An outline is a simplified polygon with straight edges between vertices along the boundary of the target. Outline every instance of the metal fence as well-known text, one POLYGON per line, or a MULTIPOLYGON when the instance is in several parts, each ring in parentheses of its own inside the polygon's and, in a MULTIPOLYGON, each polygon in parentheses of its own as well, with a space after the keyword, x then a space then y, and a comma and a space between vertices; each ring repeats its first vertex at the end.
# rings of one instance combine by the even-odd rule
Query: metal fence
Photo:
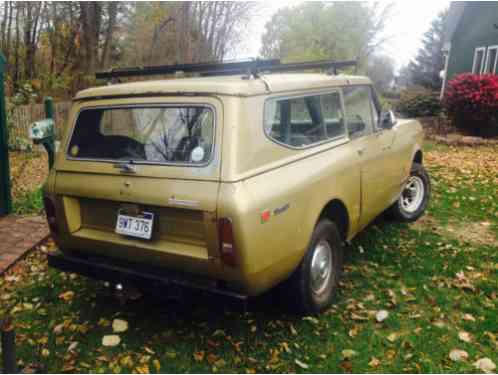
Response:
MULTIPOLYGON (((9 141, 14 143, 16 139, 28 139, 28 133, 29 125, 34 122, 45 118, 45 110, 43 104, 32 104, 30 105, 25 105, 14 107, 8 114, 8 119, 9 141)), ((62 135, 62 131, 67 120, 69 112, 71 106, 71 102, 62 102, 54 103, 54 110, 56 130, 57 138, 58 138, 62 135)))

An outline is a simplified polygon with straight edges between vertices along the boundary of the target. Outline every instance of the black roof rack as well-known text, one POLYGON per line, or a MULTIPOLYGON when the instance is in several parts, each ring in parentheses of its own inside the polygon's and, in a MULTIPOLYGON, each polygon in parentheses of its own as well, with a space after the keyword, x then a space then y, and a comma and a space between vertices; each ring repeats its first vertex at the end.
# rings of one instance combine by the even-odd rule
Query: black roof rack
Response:
POLYGON ((213 62, 209 63, 181 64, 173 65, 151 66, 124 68, 118 68, 96 73, 96 79, 113 79, 127 77, 158 75, 164 75, 180 73, 192 73, 199 74, 203 76, 230 75, 246 74, 256 76, 261 73, 268 72, 277 72, 296 71, 314 69, 319 69, 336 74, 338 69, 356 65, 356 60, 339 61, 324 60, 309 62, 282 64, 279 59, 275 59, 263 60, 257 59, 256 60, 220 63, 213 62))

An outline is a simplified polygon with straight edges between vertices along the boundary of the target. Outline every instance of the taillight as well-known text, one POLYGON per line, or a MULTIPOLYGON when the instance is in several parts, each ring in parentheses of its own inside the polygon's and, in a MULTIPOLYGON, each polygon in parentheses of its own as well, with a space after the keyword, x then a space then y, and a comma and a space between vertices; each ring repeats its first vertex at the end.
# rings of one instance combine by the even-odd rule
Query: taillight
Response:
POLYGON ((58 229, 55 206, 53 202, 50 198, 46 197, 43 198, 44 207, 47 219, 48 224, 51 232, 57 234, 59 230, 58 229))
POLYGON ((230 266, 236 266, 237 264, 236 248, 234 238, 232 221, 228 218, 222 218, 218 220, 218 224, 220 247, 220 253, 222 262, 230 266))

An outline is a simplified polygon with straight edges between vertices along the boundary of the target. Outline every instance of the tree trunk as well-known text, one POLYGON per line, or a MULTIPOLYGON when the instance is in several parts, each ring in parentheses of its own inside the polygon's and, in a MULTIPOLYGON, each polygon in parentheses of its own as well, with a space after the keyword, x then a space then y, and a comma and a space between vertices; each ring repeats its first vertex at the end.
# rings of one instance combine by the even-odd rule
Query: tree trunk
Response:
POLYGON ((19 17, 19 12, 20 6, 18 2, 16 5, 16 12, 15 23, 16 27, 15 32, 15 37, 16 41, 15 46, 15 62, 14 66, 13 83, 14 92, 18 91, 19 83, 19 46, 20 42, 19 17))
POLYGON ((101 69, 107 67, 109 56, 109 51, 112 40, 114 28, 115 28, 117 14, 118 8, 118 2, 110 2, 107 8, 108 18, 108 22, 106 31, 105 36, 105 40, 102 52, 101 60, 99 65, 101 69))
POLYGON ((86 75, 91 75, 96 71, 98 58, 98 48, 102 13, 101 10, 101 4, 93 1, 91 2, 79 2, 80 10, 81 38, 84 55, 85 64, 84 68, 86 75))

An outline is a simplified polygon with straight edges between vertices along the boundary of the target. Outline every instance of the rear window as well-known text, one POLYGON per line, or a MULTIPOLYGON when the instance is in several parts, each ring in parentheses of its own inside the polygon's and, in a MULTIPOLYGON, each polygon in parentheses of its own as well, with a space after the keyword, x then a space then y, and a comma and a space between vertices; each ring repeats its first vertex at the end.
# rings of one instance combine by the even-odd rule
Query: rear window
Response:
POLYGON ((202 164, 209 161, 213 150, 214 128, 214 115, 211 108, 204 106, 181 106, 175 107, 170 106, 166 107, 93 108, 82 110, 78 116, 67 153, 71 158, 82 159, 124 161, 163 163, 202 164))
POLYGON ((287 145, 300 148, 305 147, 339 137, 345 136, 345 127, 340 95, 337 91, 329 94, 311 96, 297 97, 286 99, 271 99, 266 102, 265 107, 265 118, 264 125, 266 134, 275 141, 287 145))

